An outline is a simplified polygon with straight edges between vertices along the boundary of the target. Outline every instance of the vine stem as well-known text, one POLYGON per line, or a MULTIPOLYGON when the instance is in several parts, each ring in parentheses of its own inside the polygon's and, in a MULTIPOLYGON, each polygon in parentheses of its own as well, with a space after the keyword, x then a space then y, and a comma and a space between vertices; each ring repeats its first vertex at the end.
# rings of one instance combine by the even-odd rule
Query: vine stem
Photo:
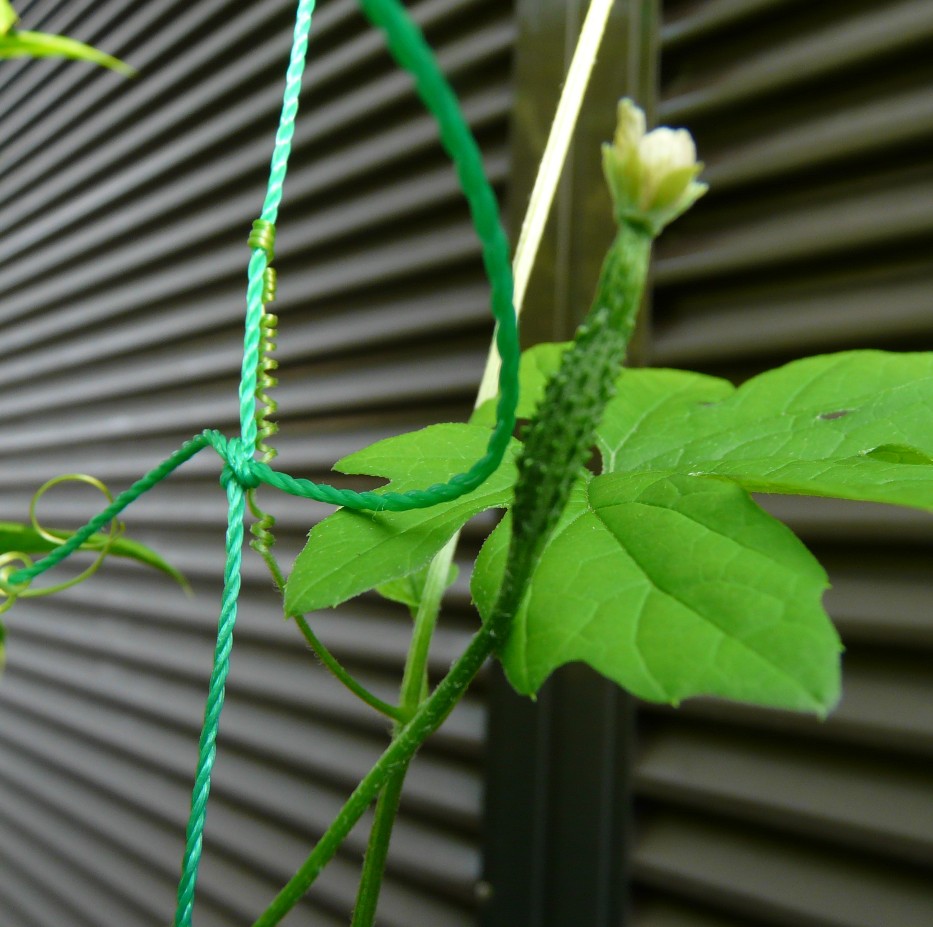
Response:
MULTIPOLYGON (((402 715, 411 719, 427 696, 428 686, 427 666, 430 648, 449 574, 449 568, 459 535, 459 531, 442 549, 430 564, 415 619, 413 635, 401 686, 400 705, 402 715)), ((351 927, 373 927, 394 823, 397 816, 409 764, 406 760, 390 773, 380 793, 363 867, 351 927)), ((396 724, 393 734, 393 740, 401 734, 401 724, 396 724)))
POLYGON ((275 927, 300 900, 376 797, 391 773, 403 764, 407 764, 420 746, 443 723, 493 650, 493 636, 483 627, 472 639, 467 648, 429 698, 424 701, 414 716, 397 734, 386 750, 350 796, 333 822, 302 865, 260 917, 254 922, 253 927, 275 927))
POLYGON ((381 700, 362 685, 344 668, 323 643, 314 633, 302 615, 290 615, 296 622, 307 643, 318 658, 324 665, 344 686, 361 700, 382 714, 398 722, 404 720, 406 716, 403 711, 381 700))

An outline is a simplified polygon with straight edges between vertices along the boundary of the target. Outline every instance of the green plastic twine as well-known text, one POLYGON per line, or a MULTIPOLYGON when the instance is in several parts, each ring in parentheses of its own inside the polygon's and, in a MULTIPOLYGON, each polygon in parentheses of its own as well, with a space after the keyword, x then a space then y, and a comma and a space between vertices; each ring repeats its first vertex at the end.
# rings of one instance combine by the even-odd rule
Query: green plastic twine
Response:
POLYGON ((455 163, 483 248, 483 257, 492 288, 492 311, 497 324, 496 340, 502 363, 497 421, 485 455, 466 472, 426 490, 406 493, 354 493, 295 479, 255 460, 257 436, 256 391, 264 298, 268 295, 268 268, 274 257, 274 230, 293 136, 314 0, 300 0, 298 7, 293 44, 265 204, 249 240, 253 251, 249 266, 243 361, 240 386, 241 438, 224 443, 220 434, 204 432, 228 463, 223 474, 229 505, 224 593, 213 669, 205 713, 175 921, 176 927, 190 927, 220 713, 223 702, 239 590, 244 508, 244 487, 256 488, 260 481, 294 494, 359 509, 405 509, 428 506, 457 497, 479 486, 499 465, 515 426, 519 345, 512 296, 512 277, 508 246, 501 224, 495 198, 485 177, 481 156, 460 112, 459 105, 422 36, 395 0, 361 0, 361 6, 373 24, 385 30, 390 50, 398 62, 414 75, 418 92, 439 123, 442 142, 455 163))
POLYGON ((271 163, 269 183, 260 219, 254 225, 250 241, 243 361, 239 391, 241 434, 232 440, 211 429, 197 435, 122 494, 64 544, 38 563, 0 578, 0 586, 12 596, 22 593, 33 579, 61 562, 131 503, 204 448, 211 445, 226 463, 221 478, 229 500, 224 586, 213 669, 208 692, 176 910, 175 927, 190 927, 206 812, 239 593, 246 491, 264 483, 290 494, 359 510, 404 510, 427 507, 459 497, 478 487, 500 464, 513 431, 518 394, 519 348, 508 243, 501 226, 497 203, 485 175, 480 152, 464 120, 456 98, 418 28, 410 20, 398 0, 359 0, 363 11, 373 24, 384 31, 389 49, 398 63, 413 75, 419 96, 438 121, 441 141, 453 161, 483 248, 483 260, 491 287, 491 310, 496 323, 495 343, 501 358, 497 419, 484 456, 469 469, 445 483, 404 493, 354 492, 291 477, 255 459, 257 447, 256 391, 263 305, 274 285, 270 265, 274 256, 275 226, 291 147, 315 0, 299 0, 282 110, 271 163))

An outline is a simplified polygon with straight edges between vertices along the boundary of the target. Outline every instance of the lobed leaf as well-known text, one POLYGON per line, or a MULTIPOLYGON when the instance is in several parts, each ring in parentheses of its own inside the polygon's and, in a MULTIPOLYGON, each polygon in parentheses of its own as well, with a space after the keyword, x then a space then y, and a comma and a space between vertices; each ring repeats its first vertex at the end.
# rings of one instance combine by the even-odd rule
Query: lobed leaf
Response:
MULTIPOLYGON (((375 591, 384 598, 407 606, 414 619, 420 606, 430 565, 429 564, 414 572, 375 587, 375 591)), ((448 573, 445 588, 449 588, 456 580, 459 574, 458 566, 451 564, 448 573)))
MULTIPOLYGON (((514 441, 501 466, 476 490, 451 502, 423 509, 394 513, 353 512, 342 508, 312 528, 307 544, 298 557, 286 584, 285 609, 287 614, 304 613, 326 607, 333 607, 359 594, 411 574, 425 565, 470 518, 487 509, 508 504, 516 477, 514 457, 519 442, 514 441)), ((463 423, 436 425, 381 441, 338 462, 333 468, 341 472, 389 478, 391 482, 381 489, 403 492, 447 479, 453 474, 464 471, 485 452, 489 434, 488 428, 463 423)))
POLYGON ((726 477, 755 492, 809 494, 933 509, 933 353, 891 353, 876 351, 857 351, 807 358, 757 376, 736 389, 727 381, 674 370, 625 370, 618 394, 608 407, 599 431, 598 443, 607 472, 660 471, 726 477))
MULTIPOLYGON (((826 713, 839 698, 839 640, 820 602, 828 583, 822 569, 791 531, 761 510, 740 487, 724 481, 670 474, 610 474, 580 484, 541 558, 515 620, 512 633, 499 654, 511 684, 521 693, 534 694, 553 670, 569 661, 583 661, 641 698, 675 704, 688 696, 711 695, 769 706, 826 713)), ((473 595, 484 619, 490 613, 504 569, 509 529, 506 520, 491 535, 480 554, 472 582, 473 595)))

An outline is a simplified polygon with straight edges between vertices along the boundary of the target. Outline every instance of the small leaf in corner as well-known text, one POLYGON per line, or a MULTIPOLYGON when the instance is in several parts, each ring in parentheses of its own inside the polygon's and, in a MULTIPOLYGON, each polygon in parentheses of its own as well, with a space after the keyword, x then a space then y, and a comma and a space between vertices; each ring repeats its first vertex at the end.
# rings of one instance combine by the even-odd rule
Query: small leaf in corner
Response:
MULTIPOLYGON (((423 596, 424 588, 430 564, 410 574, 388 582, 375 587, 375 591, 384 598, 407 606, 413 618, 415 617, 423 596)), ((445 587, 449 588, 457 579, 459 572, 458 567, 451 563, 445 587)))

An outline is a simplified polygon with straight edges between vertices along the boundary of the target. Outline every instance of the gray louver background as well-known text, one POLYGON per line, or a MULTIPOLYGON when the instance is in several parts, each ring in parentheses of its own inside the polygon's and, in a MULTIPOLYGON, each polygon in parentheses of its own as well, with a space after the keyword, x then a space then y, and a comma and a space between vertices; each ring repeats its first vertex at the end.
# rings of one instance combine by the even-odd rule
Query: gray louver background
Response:
MULTIPOLYGON (((62 472, 87 471, 119 491, 204 426, 235 433, 248 226, 260 210, 292 27, 291 0, 132 3, 124 0, 18 2, 24 27, 73 35, 126 58, 141 71, 134 82, 80 64, 8 62, 0 70, 0 421, 3 432, 0 495, 2 518, 20 520, 38 483, 62 472)), ((206 452, 126 514, 130 535, 154 546, 189 576, 196 594, 189 600, 167 578, 113 562, 88 584, 54 598, 25 603, 10 619, 9 664, 0 689, 0 923, 5 927, 150 927, 170 919, 220 590, 225 512, 217 459, 206 452)), ((478 248, 433 125, 351 0, 330 0, 315 15, 311 60, 278 241, 281 331, 281 468, 323 480, 333 460, 378 438, 439 420, 463 420, 482 368, 491 327, 478 248)), ((196 920, 203 927, 249 924, 296 866, 384 743, 385 727, 332 682, 282 619, 264 567, 249 556, 210 814, 196 920)), ((474 694, 415 765, 393 853, 381 924, 470 925, 478 873, 484 709, 474 694)), ((421 0, 410 5, 462 97, 501 194, 506 175, 513 13, 501 0, 421 0)), ((408 615, 370 598, 317 621, 319 633, 371 687, 387 695, 395 688, 406 645, 408 615)), ((355 838, 290 924, 344 925, 353 897, 363 834, 355 838)), ((464 580, 436 646, 435 669, 444 670, 472 627, 464 580)), ((269 503, 281 518, 281 557, 288 564, 323 506, 269 503)), ((79 495, 65 489, 45 499, 41 514, 48 525, 76 525, 100 505, 90 489, 79 495)))
MULTIPOLYGON (((696 368, 737 377, 802 355, 864 346, 916 351, 933 349, 933 160, 933 5, 921 2, 670 2, 664 4, 658 120, 692 127, 714 192, 661 242, 656 268, 651 364, 696 368)), ((933 922, 933 699, 930 517, 887 508, 782 499, 766 504, 797 528, 831 574, 828 604, 847 646, 843 705, 825 724, 784 715, 689 702, 679 713, 643 709, 634 786, 640 799, 635 862, 638 927, 916 927, 933 922)))

